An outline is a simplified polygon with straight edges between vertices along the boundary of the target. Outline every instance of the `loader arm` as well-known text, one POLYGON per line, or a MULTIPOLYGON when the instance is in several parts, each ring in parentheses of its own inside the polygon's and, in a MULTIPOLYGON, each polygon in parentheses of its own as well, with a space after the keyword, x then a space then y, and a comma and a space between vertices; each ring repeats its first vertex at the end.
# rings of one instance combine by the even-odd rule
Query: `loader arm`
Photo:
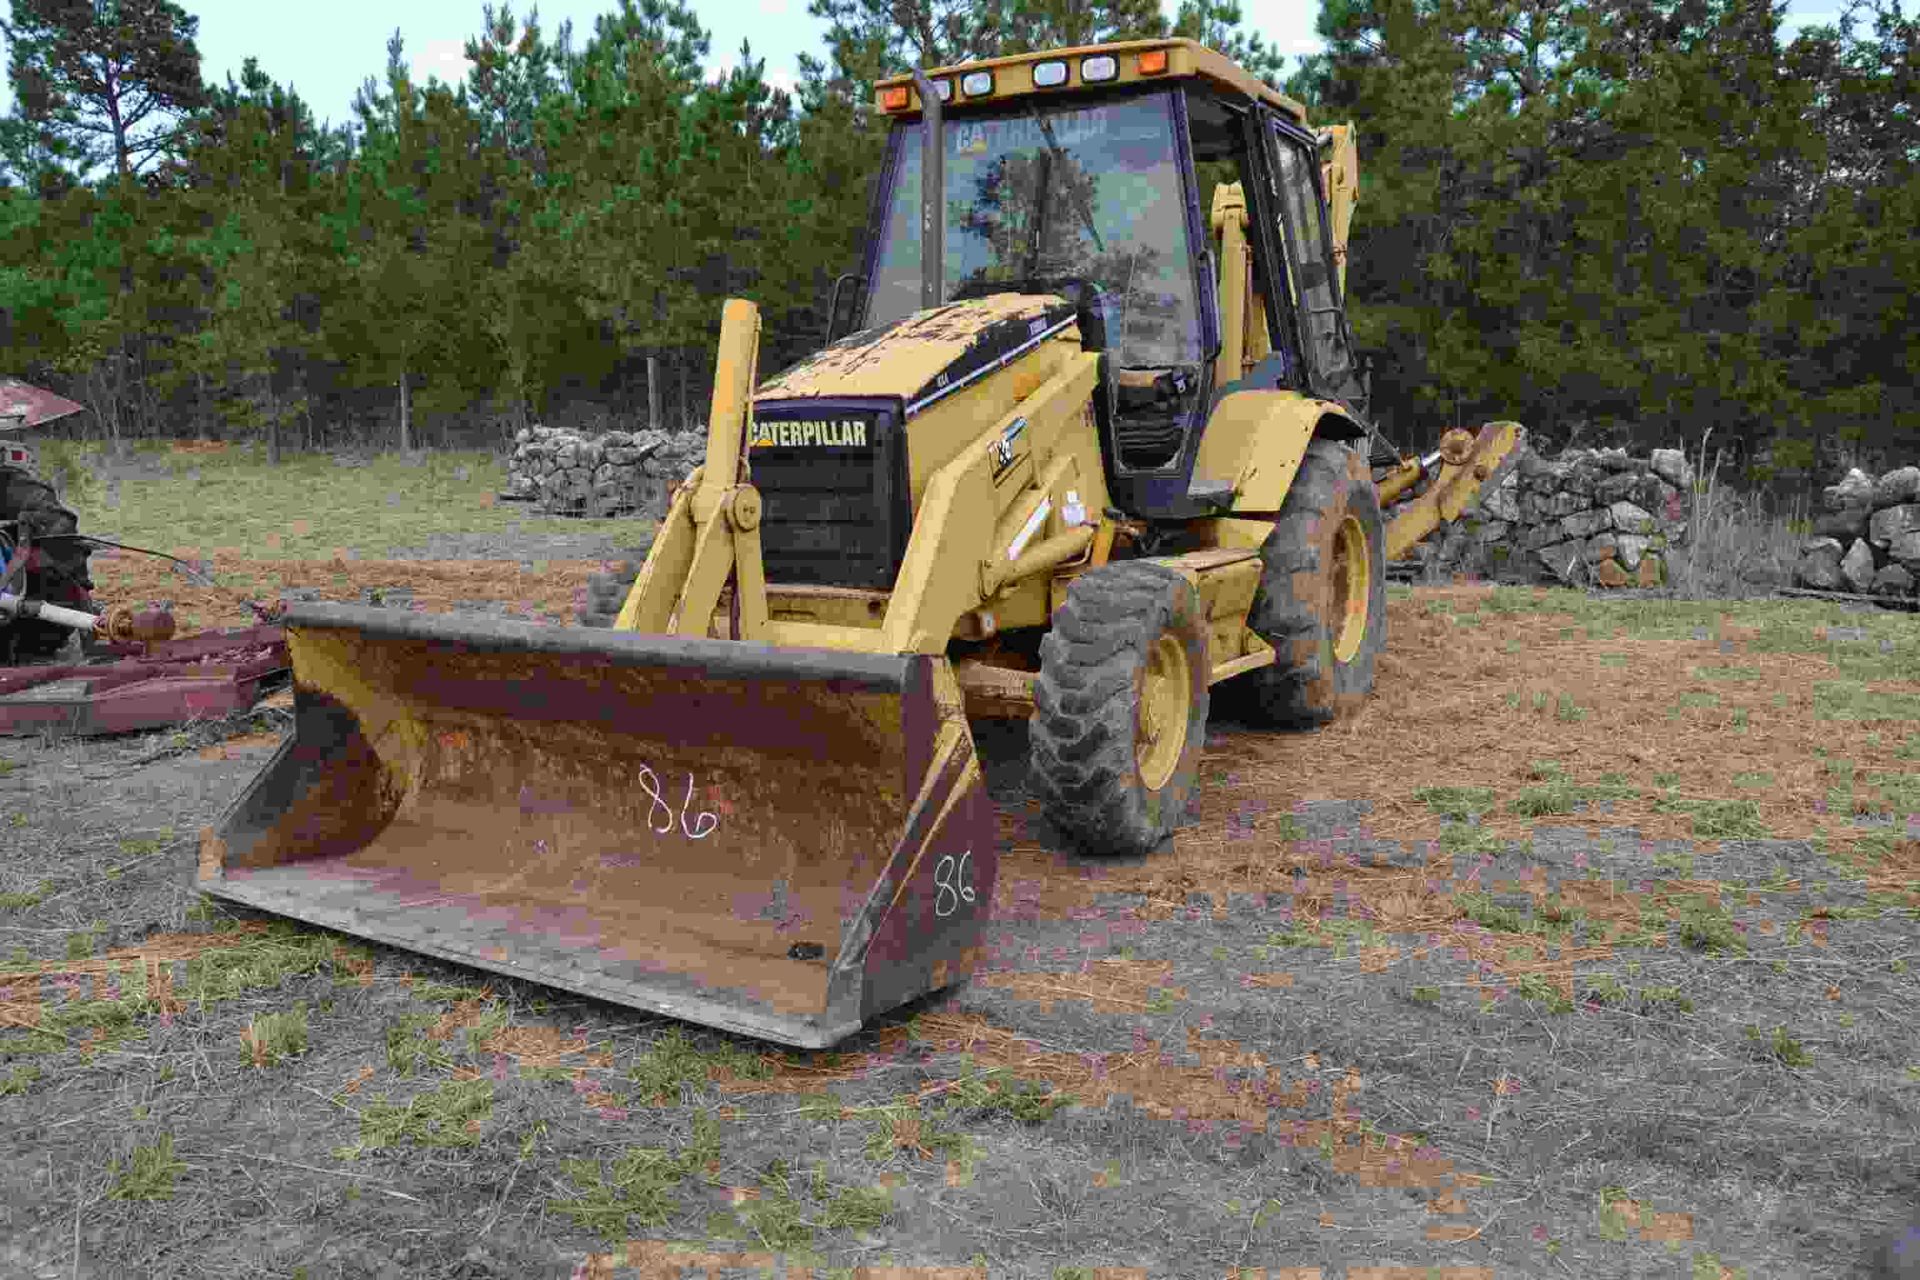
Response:
POLYGON ((1516 422, 1487 423, 1476 435, 1457 428, 1446 432, 1434 454, 1405 460, 1377 481, 1381 503, 1388 517, 1384 540, 1388 560, 1402 559, 1417 544, 1445 523, 1458 519, 1466 509, 1499 484, 1520 459, 1526 431, 1516 422), (1414 496, 1422 481, 1430 482, 1414 496))
POLYGON ((616 621, 618 630, 705 637, 724 587, 734 583, 733 640, 763 640, 767 622, 766 591, 758 531, 763 505, 759 494, 745 478, 745 444, 750 430, 760 327, 757 309, 746 300, 730 299, 724 306, 705 462, 676 490, 641 574, 616 621))

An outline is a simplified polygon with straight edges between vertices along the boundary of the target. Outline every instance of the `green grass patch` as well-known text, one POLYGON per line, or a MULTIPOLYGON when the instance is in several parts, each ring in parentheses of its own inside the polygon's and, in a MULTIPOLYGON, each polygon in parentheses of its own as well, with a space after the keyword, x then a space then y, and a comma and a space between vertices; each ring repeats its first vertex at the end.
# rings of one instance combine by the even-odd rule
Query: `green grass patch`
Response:
POLYGON ((1469 891, 1456 894, 1454 899, 1465 917, 1495 932, 1529 933, 1529 918, 1526 912, 1498 904, 1486 893, 1469 891))
POLYGON ((329 973, 338 979, 371 962, 370 950, 282 921, 273 921, 260 933, 233 933, 232 944, 209 948, 187 961, 182 995, 203 1009, 209 1004, 259 990, 277 987, 291 977, 329 973))
POLYGON ((1473 787, 1422 787, 1415 790, 1414 799, 1426 804, 1437 816, 1454 821, 1466 821, 1491 812, 1495 805, 1494 793, 1491 788, 1473 787))
POLYGON ((1597 973, 1585 976, 1579 988, 1582 999, 1609 1005, 1623 1005, 1629 997, 1629 991, 1611 973, 1597 973))
POLYGON ((815 1165, 810 1176, 803 1177, 791 1171, 785 1160, 775 1160, 757 1177, 759 1194, 734 1215, 741 1226, 729 1232, 722 1222, 719 1233, 752 1240, 770 1251, 785 1253, 811 1246, 817 1232, 832 1230, 871 1231, 883 1225, 892 1213, 891 1198, 884 1189, 836 1185, 828 1179, 824 1165, 815 1165))
POLYGON ((1640 988, 1636 994, 1642 1012, 1651 1013, 1671 1010, 1685 1013, 1693 1012, 1695 1003, 1676 986, 1665 985, 1640 988))
POLYGON ((573 1189, 573 1196, 551 1200, 548 1207, 615 1244, 627 1239, 634 1225, 653 1228, 662 1227, 679 1207, 673 1192, 689 1171, 685 1161, 664 1147, 633 1147, 604 1165, 598 1160, 566 1160, 562 1168, 573 1189))
POLYGON ((138 837, 123 837, 117 843, 119 849, 122 853, 137 857, 151 856, 163 850, 178 837, 172 829, 164 829, 155 835, 138 837))
POLYGON ((40 1068, 31 1064, 15 1068, 0 1078, 0 1097, 23 1094, 43 1075, 40 1068))
POLYGON ((1668 852, 1655 855, 1654 863, 1656 870, 1669 872, 1682 878, 1690 878, 1695 868, 1694 855, 1686 852, 1668 852))
POLYGON ((1341 917, 1332 917, 1291 925, 1269 934, 1266 945, 1253 947, 1254 958, 1263 963, 1270 959, 1273 949, 1308 946, 1328 947, 1332 949, 1337 960, 1344 958, 1352 946, 1371 947, 1385 945, 1386 934, 1366 920, 1341 917))
POLYGON ((274 468, 256 453, 235 448, 219 453, 179 454, 142 446, 136 453, 146 475, 122 476, 117 507, 103 510, 92 495, 78 506, 83 526, 137 545, 156 547, 194 546, 205 556, 217 547, 236 547, 255 559, 326 559, 338 548, 369 559, 423 544, 435 533, 556 533, 634 537, 637 522, 631 518, 582 520, 533 515, 522 504, 487 504, 505 485, 504 463, 489 452, 443 451, 409 459, 396 454, 378 455, 360 466, 342 466, 326 455, 290 455, 274 468), (326 517, 295 522, 308 512, 326 512, 326 517))
POLYGON ((1920 721, 1920 693, 1869 691, 1866 680, 1828 680, 1815 682, 1813 688, 1816 719, 1844 721, 1920 721))
POLYGON ((166 1200, 172 1197, 175 1179, 187 1166, 174 1155, 174 1140, 170 1134, 162 1134, 154 1144, 134 1146, 126 1168, 122 1169, 117 1157, 110 1161, 107 1172, 112 1181, 107 1194, 111 1200, 166 1200))
POLYGON ((304 1002, 299 1002, 290 1011, 257 1015, 242 1033, 242 1057, 257 1067, 263 1068, 305 1053, 308 1047, 309 1029, 307 1009, 304 1002))
POLYGON ((637 1085, 639 1098, 657 1105, 672 1105, 685 1101, 688 1091, 703 1087, 712 1079, 725 1073, 737 1078, 763 1078, 770 1073, 770 1067, 761 1057, 730 1042, 723 1042, 711 1049, 701 1049, 678 1028, 673 1028, 650 1048, 628 1071, 628 1077, 637 1085))
MULTIPOLYGON (((1580 909, 1570 906, 1560 897, 1552 896, 1540 903, 1537 909, 1523 909, 1500 904, 1489 894, 1475 889, 1456 893, 1454 900, 1464 917, 1492 931, 1562 940, 1572 933, 1575 925, 1586 916, 1580 909)), ((1520 948, 1515 957, 1528 960, 1533 954, 1530 949, 1520 948)))
POLYGON ((1064 1091, 1017 1078, 1006 1068, 994 1068, 981 1072, 966 1069, 942 1095, 942 1112, 948 1116, 975 1119, 1002 1116, 1022 1124, 1039 1124, 1073 1101, 1073 1095, 1064 1091))
POLYGON ((55 886, 51 880, 44 880, 32 890, 0 893, 0 910, 26 910, 38 905, 52 894, 55 886))
POLYGON ((1760 670, 1754 667, 1728 664, 1729 665, 1701 665, 1691 668, 1690 674, 1696 679, 1709 680, 1744 681, 1756 680, 1760 678, 1760 670))
POLYGON ((1654 807, 1656 812, 1686 813, 1692 816, 1693 835, 1703 839, 1764 839, 1769 833, 1759 816, 1757 802, 1747 799, 1723 800, 1677 797, 1668 793, 1655 798, 1654 807))
POLYGON ((1678 936, 1681 943, 1691 949, 1708 954, 1746 954, 1747 946, 1727 912, 1704 899, 1690 896, 1681 907, 1678 936))
POLYGON ((1505 846, 1505 841, 1480 825, 1457 822, 1450 822, 1443 825, 1438 842, 1442 851, 1451 855, 1473 855, 1485 853, 1499 853, 1505 846))
POLYGON ((494 1108, 494 1085, 486 1080, 452 1081, 401 1104, 392 1103, 384 1095, 369 1102, 360 1114, 360 1136, 357 1142, 334 1153, 341 1159, 354 1159, 367 1152, 381 1150, 402 1143, 429 1148, 457 1148, 477 1145, 494 1108))
POLYGON ((1637 797, 1641 793, 1619 773, 1604 773, 1597 782, 1586 784, 1576 783, 1557 762, 1537 761, 1529 772, 1535 784, 1523 788, 1508 805, 1509 812, 1520 816, 1535 817, 1568 815, 1589 804, 1637 797))
POLYGON ((1514 991, 1522 998, 1545 1005, 1549 1012, 1558 1014, 1569 1013, 1573 1010, 1573 1002, 1559 991, 1546 977, 1537 973, 1525 973, 1514 984, 1514 991))
POLYGON ((1757 1051, 1760 1057, 1777 1061, 1790 1068, 1800 1069, 1812 1066, 1813 1055, 1781 1025, 1777 1025, 1769 1034, 1758 1027, 1750 1024, 1744 1028, 1747 1038, 1757 1051))
POLYGON ((417 1000, 429 1003, 454 1003, 467 1000, 491 999, 493 995, 491 988, 417 981, 410 986, 411 995, 417 1000))
POLYGON ((428 1031, 439 1020, 431 1015, 416 1013, 402 1014, 386 1031, 386 1056, 390 1069, 403 1078, 432 1070, 451 1066, 451 1053, 447 1044, 428 1035, 428 1031))
POLYGON ((1878 803, 1877 811, 1890 814, 1895 817, 1903 817, 1920 811, 1920 774, 1906 773, 1875 773, 1866 778, 1866 785, 1871 788, 1878 803))

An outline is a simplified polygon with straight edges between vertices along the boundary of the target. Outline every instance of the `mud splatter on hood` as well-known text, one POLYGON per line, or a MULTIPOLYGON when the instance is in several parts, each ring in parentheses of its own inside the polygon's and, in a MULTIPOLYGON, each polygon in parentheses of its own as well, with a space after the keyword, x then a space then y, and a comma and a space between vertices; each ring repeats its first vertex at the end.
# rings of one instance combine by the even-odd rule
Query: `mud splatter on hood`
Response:
POLYGON ((904 400, 910 413, 1032 343, 1042 339, 1074 320, 1074 307, 1056 297, 1027 294, 1004 294, 949 303, 845 338, 760 385, 755 402, 811 398, 893 396, 904 400))

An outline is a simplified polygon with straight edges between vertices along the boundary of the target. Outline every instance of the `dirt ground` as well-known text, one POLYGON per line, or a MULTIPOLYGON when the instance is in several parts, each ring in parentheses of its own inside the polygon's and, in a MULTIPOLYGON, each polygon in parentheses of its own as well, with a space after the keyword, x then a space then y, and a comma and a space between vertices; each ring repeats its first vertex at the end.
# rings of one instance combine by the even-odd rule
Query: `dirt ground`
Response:
MULTIPOLYGON (((1312 734, 1270 735, 1215 718, 1195 821, 1146 859, 1092 862, 1059 849, 1024 791, 1024 726, 977 726, 1004 842, 987 965, 973 980, 888 1017, 834 1053, 795 1053, 213 906, 193 892, 194 837, 264 761, 288 723, 275 701, 233 722, 82 744, 0 739, 0 1151, 0 1276, 723 1276, 1481 1278, 1519 1276, 1835 1277, 1862 1274, 1868 1243, 1915 1211, 1920 1059, 1913 969, 1920 875, 1920 644, 1910 620, 1786 602, 1716 607, 1464 587, 1395 591, 1376 697, 1357 716, 1312 734)), ((539 565, 411 560, 215 564, 259 591, 295 588, 436 610, 487 600, 526 616, 564 620, 599 553, 539 565)), ((112 559, 95 576, 235 624, 232 600, 112 559)))

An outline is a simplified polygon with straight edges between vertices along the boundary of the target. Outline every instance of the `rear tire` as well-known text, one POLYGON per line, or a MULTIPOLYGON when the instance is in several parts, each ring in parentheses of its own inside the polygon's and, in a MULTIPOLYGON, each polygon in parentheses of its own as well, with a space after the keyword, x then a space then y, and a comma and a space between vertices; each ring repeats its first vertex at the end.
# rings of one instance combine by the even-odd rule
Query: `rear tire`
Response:
POLYGON ((1210 706, 1206 618, 1195 587, 1177 571, 1149 562, 1123 562, 1097 568, 1075 579, 1042 644, 1030 736, 1030 777, 1051 822, 1073 843, 1092 853, 1138 855, 1157 847, 1184 819, 1192 796, 1210 706))
POLYGON ((1362 700, 1374 687, 1376 656, 1384 644, 1386 629, 1384 527, 1376 490, 1363 453, 1339 441, 1316 439, 1310 442, 1274 527, 1262 546, 1263 574, 1248 616, 1249 626, 1276 650, 1276 663, 1240 676, 1228 684, 1241 712, 1261 724, 1306 728, 1326 723, 1362 700))
MULTIPOLYGON (((22 522, 33 544, 29 561, 14 589, 28 598, 88 612, 93 610, 89 569, 90 547, 80 539, 62 536, 78 533, 78 515, 60 503, 52 487, 20 470, 0 469, 0 520, 22 522)), ((10 647, 15 657, 42 658, 56 654, 70 643, 74 634, 68 627, 25 618, 0 628, 0 647, 10 647)))

